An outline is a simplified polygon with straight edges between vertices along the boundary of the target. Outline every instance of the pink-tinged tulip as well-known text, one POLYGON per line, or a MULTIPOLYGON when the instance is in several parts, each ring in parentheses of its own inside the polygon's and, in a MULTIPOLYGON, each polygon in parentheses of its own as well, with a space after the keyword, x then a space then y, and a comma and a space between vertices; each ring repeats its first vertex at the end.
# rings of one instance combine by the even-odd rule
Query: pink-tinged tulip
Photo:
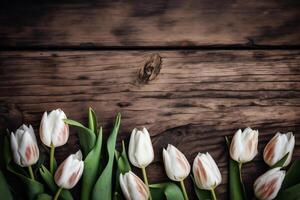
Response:
POLYGON ((130 171, 124 174, 120 174, 119 180, 121 188, 125 198, 128 200, 148 200, 149 196, 148 188, 147 187, 140 178, 133 173, 133 172, 130 171))
POLYGON ((191 168, 189 163, 184 154, 180 152, 177 148, 172 145, 168 144, 168 145, 167 149, 163 149, 163 158, 165 170, 167 175, 171 180, 180 182, 181 187, 184 197, 185 200, 188 200, 188 198, 184 183, 184 179, 189 175, 191 168))
POLYGON ((69 135, 69 126, 62 121, 67 118, 64 112, 60 109, 57 109, 50 112, 48 116, 47 112, 46 111, 43 115, 40 126, 40 136, 41 140, 46 146, 51 147, 51 146, 58 147, 63 145, 67 142, 69 135))
POLYGON ((129 149, 128 153, 130 162, 135 166, 139 168, 147 167, 153 160, 154 158, 154 154, 153 147, 151 141, 151 139, 149 133, 146 128, 143 128, 142 131, 135 128, 132 132, 131 135, 129 145, 129 149))
POLYGON ((280 160, 288 153, 289 153, 288 157, 283 165, 283 167, 288 166, 291 161, 292 156, 294 147, 295 145, 295 140, 294 135, 290 132, 285 134, 278 133, 269 141, 264 150, 263 157, 265 162, 270 166, 272 166, 280 160))
POLYGON ((77 183, 81 177, 83 172, 84 167, 84 163, 82 160, 82 156, 81 151, 79 151, 75 154, 71 154, 67 159, 62 162, 56 171, 55 174, 54 178, 57 185, 61 188, 70 189, 74 187, 77 183))
POLYGON ((189 175, 190 171, 190 165, 186 158, 177 148, 172 145, 169 144, 167 148, 168 149, 163 149, 163 159, 166 172, 167 176, 172 180, 175 181, 181 181, 183 180, 189 175))
POLYGON ((218 167, 213 159, 208 152, 205 154, 199 153, 194 160, 193 167, 193 171, 195 182, 198 188, 206 190, 212 190, 220 184, 222 180, 221 174, 218 167))
POLYGON ((258 178, 255 182, 254 185, 254 192, 257 198, 261 200, 270 200, 274 199, 277 195, 280 189, 285 176, 285 171, 281 170, 280 171, 280 167, 275 168, 271 169, 259 177, 258 178))
POLYGON ((257 155, 258 137, 258 132, 257 130, 253 130, 250 128, 246 128, 243 132, 239 129, 235 134, 232 139, 230 147, 230 154, 231 158, 239 163, 245 163, 250 161, 257 155))
POLYGON ((26 125, 22 125, 19 129, 16 130, 15 134, 11 132, 11 138, 10 136, 11 142, 11 147, 15 163, 23 167, 28 167, 34 164, 38 161, 39 155, 39 151, 34 131, 31 125, 30 124, 28 128, 26 125))

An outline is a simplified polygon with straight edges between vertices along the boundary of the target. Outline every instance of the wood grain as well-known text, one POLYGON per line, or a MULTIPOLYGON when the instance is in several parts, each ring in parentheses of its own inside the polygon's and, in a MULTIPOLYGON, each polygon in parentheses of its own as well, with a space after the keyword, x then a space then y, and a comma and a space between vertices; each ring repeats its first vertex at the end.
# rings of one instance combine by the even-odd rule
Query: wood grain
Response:
MULTIPOLYGON (((67 51, 12 51, 0 53, 0 116, 1 128, 9 127, 13 129, 23 122, 32 124, 36 128, 38 127, 43 111, 61 108, 66 112, 68 117, 83 122, 87 122, 87 110, 89 106, 93 107, 98 115, 100 124, 105 127, 105 134, 108 135, 116 112, 122 112, 122 123, 118 143, 123 139, 128 140, 131 130, 135 127, 147 126, 151 134, 155 150, 155 161, 148 169, 149 176, 152 183, 168 179, 163 171, 161 154, 162 148, 171 143, 178 147, 187 157, 191 163, 198 152, 210 152, 217 162, 222 172, 223 180, 222 185, 217 189, 218 195, 221 199, 226 199, 227 175, 227 155, 225 147, 224 136, 231 135, 239 128, 250 126, 260 131, 259 154, 252 163, 245 165, 244 176, 249 196, 253 196, 251 190, 254 179, 267 169, 262 160, 261 154, 264 146, 271 137, 278 131, 284 132, 293 131, 296 136, 296 146, 293 159, 300 158, 300 137, 299 133, 300 123, 300 51, 279 50, 269 51, 257 50, 253 51, 227 51, 67 51), (146 81, 140 81, 141 77, 146 77, 146 81), (160 71, 155 70, 160 67, 160 71)), ((60 160, 78 149, 77 139, 75 130, 71 129, 70 141, 56 153, 60 160)), ((189 191, 191 199, 195 199, 193 192, 189 191)))
POLYGON ((195 0, 182 1, 178 0, 168 1, 162 0, 156 1, 140 0, 128 1, 78 1, 44 1, 38 5, 35 1, 28 1, 21 3, 4 2, 0 7, 0 46, 21 48, 32 47, 58 47, 62 48, 101 47, 164 47, 193 46, 220 46, 224 45, 239 46, 268 45, 272 46, 283 45, 300 45, 300 2, 296 0, 280 1, 270 0, 234 1, 222 0, 216 1, 204 0, 200 1, 195 0))

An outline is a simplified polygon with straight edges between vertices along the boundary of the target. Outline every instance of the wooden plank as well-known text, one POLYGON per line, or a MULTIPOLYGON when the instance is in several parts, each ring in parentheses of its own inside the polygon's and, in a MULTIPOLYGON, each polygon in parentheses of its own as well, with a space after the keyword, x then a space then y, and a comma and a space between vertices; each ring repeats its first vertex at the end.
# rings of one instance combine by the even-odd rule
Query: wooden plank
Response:
POLYGON ((179 46, 235 45, 239 46, 266 45, 300 45, 300 2, 295 0, 287 1, 277 1, 271 0, 261 1, 257 0, 251 1, 213 1, 205 0, 201 1, 195 0, 181 1, 177 0, 171 1, 158 1, 77 1, 76 3, 67 1, 62 2, 44 1, 42 5, 34 2, 26 2, 17 4, 3 3, 0 9, 0 45, 7 47, 99 47, 115 46, 119 47, 146 46, 150 47, 179 46))
MULTIPOLYGON (((151 183, 167 179, 162 166, 161 150, 169 143, 176 145, 187 157, 191 163, 197 152, 210 152, 216 160, 222 172, 223 180, 222 184, 217 190, 220 199, 226 199, 227 169, 227 155, 225 147, 224 136, 231 135, 239 128, 250 126, 260 131, 259 154, 252 163, 245 165, 244 176, 247 187, 251 190, 254 179, 267 169, 262 160, 263 147, 276 131, 284 132, 293 131, 296 136, 296 146, 293 159, 300 158, 300 137, 299 133, 300 123, 300 51, 277 50, 273 51, 227 51, 220 51, 88 51, 20 51, 0 52, 0 103, 1 129, 8 127, 12 130, 23 122, 30 123, 37 129, 44 110, 51 110, 55 108, 62 108, 67 114, 69 118, 87 122, 87 110, 89 106, 93 107, 98 114, 100 123, 105 127, 105 134, 108 135, 116 112, 122 112, 122 125, 118 140, 120 145, 121 138, 128 141, 131 130, 135 127, 146 126, 150 131, 155 149, 155 160, 148 170, 151 183)), ((71 129, 71 135, 69 143, 58 150, 56 154, 61 161, 69 153, 78 149, 75 129, 71 129)), ((196 198, 190 190, 191 199, 196 198)), ((249 197, 253 193, 249 190, 249 197)))

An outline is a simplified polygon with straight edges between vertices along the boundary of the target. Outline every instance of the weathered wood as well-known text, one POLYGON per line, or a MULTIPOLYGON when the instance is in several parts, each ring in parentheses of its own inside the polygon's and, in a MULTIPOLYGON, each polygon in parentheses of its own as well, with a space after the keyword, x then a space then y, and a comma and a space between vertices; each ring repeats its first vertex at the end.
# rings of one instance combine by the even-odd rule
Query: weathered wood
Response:
POLYGON ((96 47, 119 46, 123 47, 142 46, 174 46, 239 45, 245 46, 250 45, 300 45, 300 2, 296 0, 284 1, 267 0, 263 1, 256 0, 252 1, 215 1, 205 0, 201 1, 195 0, 182 1, 178 0, 168 1, 163 0, 157 1, 138 1, 75 1, 45 1, 41 4, 27 1, 19 4, 3 3, 0 8, 0 45, 8 47, 90 47, 96 47))
MULTIPOLYGON (((245 165, 244 176, 247 187, 251 190, 254 179, 266 169, 261 156, 263 148, 267 141, 278 131, 284 132, 293 131, 296 136, 296 146, 293 159, 300 158, 300 137, 299 133, 300 123, 300 51, 296 50, 292 51, 261 51, 157 51, 153 52, 129 51, 20 51, 0 52, 0 107, 2 128, 8 125, 12 128, 18 126, 21 122, 30 123, 37 129, 44 110, 50 110, 60 107, 66 112, 69 118, 87 122, 87 110, 89 106, 93 107, 98 114, 100 123, 105 127, 105 135, 109 134, 109 129, 117 112, 122 112, 122 123, 118 142, 122 139, 128 140, 129 134, 134 127, 146 126, 151 133, 155 150, 155 161, 148 169, 149 177, 151 182, 166 180, 162 165, 161 150, 169 143, 176 145, 187 157, 191 163, 198 152, 210 152, 217 162, 222 171, 223 183, 217 190, 221 199, 226 199, 227 167, 227 155, 225 147, 224 136, 231 135, 239 128, 251 127, 260 130, 260 139, 259 154, 252 163, 245 165), (160 71, 147 69, 147 77, 156 77, 145 81, 141 81, 141 72, 149 66, 155 68, 159 67, 160 71), (7 108, 11 108, 12 112, 7 112, 7 108)), ((56 154, 60 160, 78 149, 77 141, 75 130, 71 129, 72 133, 68 144, 58 150, 56 154)), ((249 197, 253 192, 249 191, 249 197)), ((190 192, 193 200, 194 195, 190 192)))

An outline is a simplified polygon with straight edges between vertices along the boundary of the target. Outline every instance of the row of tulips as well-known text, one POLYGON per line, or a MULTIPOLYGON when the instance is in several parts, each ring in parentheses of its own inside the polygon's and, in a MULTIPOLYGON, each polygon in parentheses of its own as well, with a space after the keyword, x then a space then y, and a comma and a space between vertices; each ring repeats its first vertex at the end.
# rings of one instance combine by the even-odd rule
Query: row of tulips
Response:
MULTIPOLYGON (((106 143, 107 160, 101 163, 101 152, 105 151, 102 140, 102 128, 98 126, 96 116, 93 110, 89 109, 89 123, 88 128, 78 122, 68 119, 62 110, 57 109, 43 115, 40 125, 39 134, 41 141, 49 153, 49 167, 44 166, 37 140, 32 126, 23 125, 10 135, 10 146, 14 163, 22 168, 27 167, 28 173, 19 173, 6 158, 6 169, 19 177, 29 190, 28 199, 61 199, 68 200, 73 198, 68 190, 74 187, 82 176, 81 193, 81 199, 116 199, 138 200, 157 199, 188 200, 188 195, 183 181, 190 175, 191 167, 185 156, 174 146, 170 144, 162 152, 165 171, 169 179, 180 184, 180 188, 172 182, 153 184, 149 184, 147 177, 146 169, 154 159, 154 152, 149 132, 145 127, 141 130, 133 129, 130 138, 128 152, 128 161, 124 141, 121 153, 114 149, 120 122, 120 115, 117 116, 116 123, 113 130, 106 143), (69 125, 77 127, 80 145, 82 150, 70 155, 56 168, 55 148, 66 144, 69 137, 69 125), (141 169, 143 176, 143 181, 132 172, 130 164, 141 169), (113 179, 113 163, 117 165, 115 188, 112 187, 113 179), (48 187, 47 191, 40 182, 40 178, 48 187), (33 164, 41 174, 34 173, 33 164), (122 191, 123 196, 118 192, 122 191)), ((287 177, 284 169, 290 164, 295 143, 295 139, 292 133, 281 134, 277 133, 269 142, 264 149, 263 156, 265 163, 270 166, 270 170, 258 177, 254 184, 254 193, 257 198, 263 200, 270 200, 286 194, 285 190, 281 189, 283 184, 288 191, 300 188, 300 173, 294 171, 300 163, 296 162, 290 169, 287 177)), ((238 130, 232 138, 231 142, 227 139, 230 157, 229 164, 229 187, 230 199, 237 200, 246 199, 245 189, 242 180, 242 165, 253 160, 258 152, 258 131, 247 127, 244 131, 238 130)), ((198 153, 194 160, 192 168, 192 178, 195 184, 195 191, 198 199, 218 199, 214 189, 222 182, 222 176, 216 163, 209 153, 198 153)), ((7 194, 6 199, 12 199, 9 188, 4 185, 2 193, 7 194)), ((0 186, 7 182, 0 175, 0 186)), ((4 149, 4 155, 10 154, 4 149)))

